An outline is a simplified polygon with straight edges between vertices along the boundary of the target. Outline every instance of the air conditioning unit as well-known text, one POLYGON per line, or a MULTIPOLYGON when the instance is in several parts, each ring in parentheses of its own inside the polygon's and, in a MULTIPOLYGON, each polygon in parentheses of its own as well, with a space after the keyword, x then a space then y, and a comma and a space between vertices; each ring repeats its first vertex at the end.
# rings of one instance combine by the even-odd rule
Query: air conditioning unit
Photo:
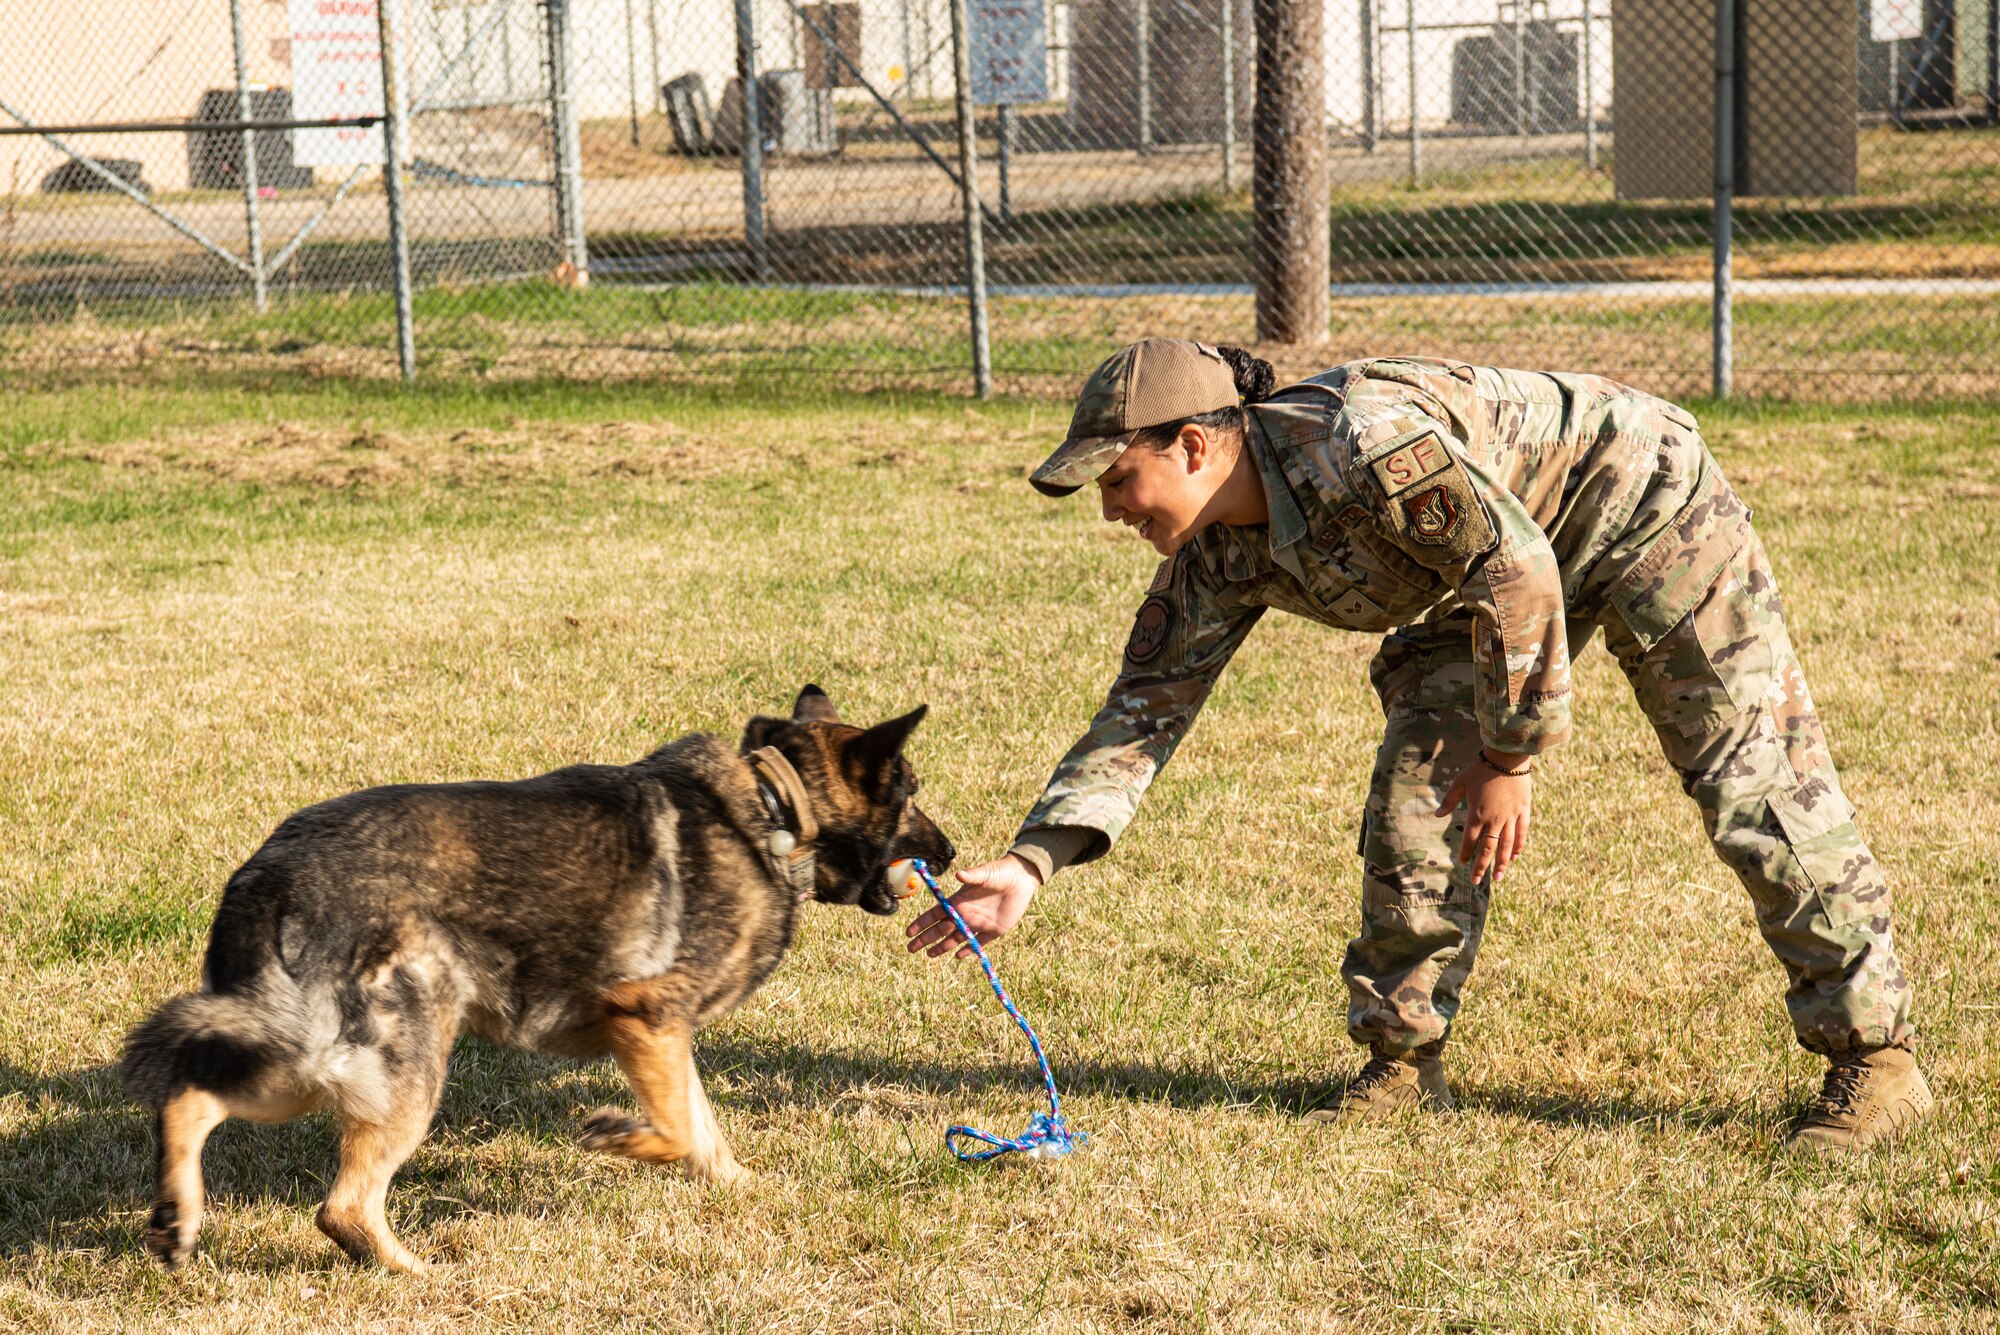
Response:
MULTIPOLYGON (((243 134, 239 131, 188 131, 189 183, 193 189, 241 189, 243 174, 243 134)), ((293 161, 291 132, 282 130, 261 130, 254 133, 258 187, 272 189, 298 189, 310 187, 314 180, 311 168, 298 166, 293 161)), ((234 89, 209 89, 199 97, 195 122, 237 121, 241 119, 238 95, 234 89)), ((251 120, 282 121, 293 118, 291 91, 282 87, 251 91, 251 120)))
MULTIPOLYGON (((839 144, 831 90, 810 88, 801 69, 770 70, 759 76, 759 106, 765 152, 797 156, 829 156, 838 152, 839 144)), ((743 102, 740 80, 732 78, 727 84, 715 116, 714 140, 721 152, 740 152, 742 138, 743 102)))

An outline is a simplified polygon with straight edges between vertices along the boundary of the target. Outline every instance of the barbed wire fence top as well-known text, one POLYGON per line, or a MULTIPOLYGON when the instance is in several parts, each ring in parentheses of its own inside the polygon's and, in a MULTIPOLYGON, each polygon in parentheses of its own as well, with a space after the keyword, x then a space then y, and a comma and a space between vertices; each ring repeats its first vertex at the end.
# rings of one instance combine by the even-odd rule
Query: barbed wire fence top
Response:
MULTIPOLYGON (((0 23, 0 350, 17 367, 74 374, 161 357, 329 374, 396 375, 398 242, 407 255, 416 364, 425 374, 662 378, 962 389, 983 359, 999 388, 1064 394, 1113 346, 1152 332, 1255 344, 1260 243, 1259 35, 1283 6, 1251 0, 957 0, 877 0, 399 0, 386 14, 399 103, 382 101, 384 18, 371 0, 189 0, 125 9, 20 0, 0 23), (406 146, 393 182, 382 166, 395 137, 406 146)), ((1812 399, 1996 395, 2000 278, 2000 0, 1327 0, 1306 51, 1309 124, 1324 125, 1324 334, 1265 348, 1289 372, 1390 352, 1604 371, 1670 394, 1708 391, 1721 330, 1735 392, 1812 399), (1716 301, 1718 239, 1728 242, 1729 300, 1716 301)))

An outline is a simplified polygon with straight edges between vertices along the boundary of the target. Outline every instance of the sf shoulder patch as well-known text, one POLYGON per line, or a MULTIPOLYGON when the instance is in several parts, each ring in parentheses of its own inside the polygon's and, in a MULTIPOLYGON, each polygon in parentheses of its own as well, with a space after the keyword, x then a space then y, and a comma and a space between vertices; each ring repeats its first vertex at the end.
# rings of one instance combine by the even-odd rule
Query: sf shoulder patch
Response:
POLYGON ((1157 657, 1169 642, 1176 614, 1174 605, 1167 597, 1156 595, 1147 598, 1140 606, 1124 653, 1127 664, 1142 666, 1157 657))
POLYGON ((1387 521, 1397 537, 1428 565, 1466 561, 1493 545, 1496 534, 1463 464, 1436 433, 1428 432, 1403 442, 1367 462, 1388 503, 1387 521))

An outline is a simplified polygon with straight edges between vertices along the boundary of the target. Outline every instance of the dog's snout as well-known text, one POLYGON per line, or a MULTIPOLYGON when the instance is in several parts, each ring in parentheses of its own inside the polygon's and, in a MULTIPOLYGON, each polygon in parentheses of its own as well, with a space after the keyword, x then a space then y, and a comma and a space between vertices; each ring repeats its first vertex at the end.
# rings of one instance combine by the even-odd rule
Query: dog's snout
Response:
POLYGON ((955 862, 957 855, 955 847, 948 838, 943 840, 939 866, 940 871, 947 869, 955 862))

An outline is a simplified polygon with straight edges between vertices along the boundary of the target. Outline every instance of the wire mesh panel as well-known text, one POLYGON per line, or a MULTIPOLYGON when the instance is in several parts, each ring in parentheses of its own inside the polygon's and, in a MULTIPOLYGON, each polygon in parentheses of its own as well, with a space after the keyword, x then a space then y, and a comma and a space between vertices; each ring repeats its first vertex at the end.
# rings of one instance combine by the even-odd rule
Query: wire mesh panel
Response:
POLYGON ((1995 120, 1997 86, 1990 0, 1863 0, 1858 16, 1788 0, 1743 6, 1739 24, 1739 203, 1735 211, 1737 270, 1736 382, 1746 392, 1805 398, 1991 394, 1996 389, 1995 345, 2000 309, 2000 129, 1995 120))
POLYGON ((772 0, 569 0, 567 63, 586 254, 561 295, 534 294, 545 323, 527 337, 541 345, 562 345, 571 367, 650 374, 841 378, 857 384, 962 384, 970 356, 964 302, 950 290, 966 282, 960 198, 953 169, 952 74, 947 10, 894 0, 817 4, 772 0), (752 46, 753 94, 746 98, 738 61, 745 37, 752 46))
MULTIPOLYGON (((960 89, 951 0, 394 0, 408 148, 399 168, 422 364, 501 374, 800 377, 858 385, 965 386, 973 358, 958 103, 970 103, 994 368, 1002 388, 1065 389, 1116 343, 1155 332, 1250 344, 1257 328, 1256 144, 1259 0, 964 0, 966 87, 960 89)), ((1291 373, 1388 351, 1600 370, 1676 395, 1709 387, 1718 95, 1733 119, 1734 361, 1739 389, 1794 398, 1992 393, 2000 82, 1993 0, 1736 0, 1734 76, 1717 92, 1717 0, 1324 0, 1323 88, 1303 122, 1323 124, 1331 320, 1323 338, 1267 350, 1291 373)), ((290 358, 378 374, 396 365, 378 15, 372 0, 226 0, 125 10, 19 0, 0 24, 0 174, 0 310, 14 356, 82 364, 68 346, 171 346, 213 360, 290 358)))
MULTIPOLYGON (((90 123, 236 119, 238 97, 228 8, 144 7, 118 14, 46 0, 21 0, 8 7, 0 53, 0 127, 46 131, 0 137, 0 309, 9 323, 74 318, 78 312, 154 317, 187 302, 248 294, 246 214, 241 185, 244 151, 242 135, 82 130, 90 123)), ((274 194, 298 189, 282 140, 259 139, 253 149, 274 194)), ((260 88, 250 95, 266 111, 284 100, 260 88)))

